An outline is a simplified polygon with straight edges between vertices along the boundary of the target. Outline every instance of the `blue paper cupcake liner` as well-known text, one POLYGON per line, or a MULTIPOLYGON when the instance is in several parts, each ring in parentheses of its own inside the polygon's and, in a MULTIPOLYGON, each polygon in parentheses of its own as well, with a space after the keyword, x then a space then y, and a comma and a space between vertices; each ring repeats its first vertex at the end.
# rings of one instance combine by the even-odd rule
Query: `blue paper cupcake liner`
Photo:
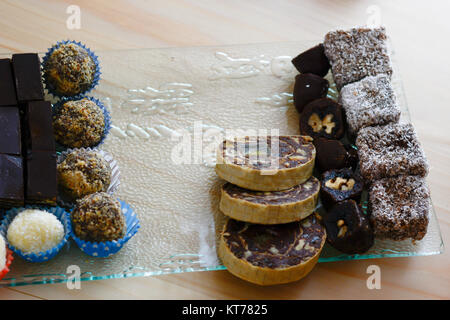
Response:
MULTIPOLYGON (((103 113, 104 117, 105 126, 103 135, 101 139, 97 145, 88 147, 93 149, 97 148, 104 143, 105 140, 108 135, 111 128, 111 117, 109 112, 102 102, 100 100, 90 96, 84 96, 80 98, 67 98, 61 99, 58 103, 54 104, 52 109, 53 117, 57 112, 61 108, 63 104, 69 101, 75 101, 80 100, 85 98, 90 100, 94 102, 98 106, 99 106, 103 113)), ((63 145, 55 141, 57 151, 62 152, 68 149, 73 147, 63 145)))
POLYGON ((61 98, 66 98, 79 99, 87 94, 97 86, 101 76, 100 65, 97 57, 94 52, 90 50, 90 49, 80 42, 69 40, 61 41, 58 42, 50 48, 49 48, 42 61, 42 68, 43 80, 45 87, 51 95, 61 98), (52 53, 63 44, 68 44, 70 43, 75 44, 85 49, 93 60, 96 67, 96 70, 94 75, 94 79, 90 87, 85 91, 73 96, 66 96, 59 93, 54 90, 51 85, 49 85, 45 76, 45 67, 48 60, 52 53))
POLYGON ((120 203, 122 212, 124 215, 126 223, 126 235, 122 238, 117 240, 102 242, 95 242, 85 241, 81 239, 76 236, 71 225, 71 223, 69 224, 71 236, 81 250, 85 253, 91 256, 96 257, 107 257, 112 255, 118 252, 137 232, 140 227, 139 220, 136 214, 130 205, 118 199, 120 203))
POLYGON ((64 237, 59 244, 55 247, 49 250, 43 252, 35 253, 26 253, 8 243, 8 247, 16 254, 25 260, 31 262, 43 262, 48 261, 54 257, 64 246, 67 242, 70 235, 70 217, 68 212, 64 209, 60 207, 53 207, 35 206, 30 205, 20 208, 15 208, 11 209, 6 212, 4 217, 0 226, 0 232, 7 242, 7 231, 10 224, 13 220, 16 215, 22 211, 26 209, 37 209, 44 210, 56 216, 61 223, 63 224, 65 233, 64 237))

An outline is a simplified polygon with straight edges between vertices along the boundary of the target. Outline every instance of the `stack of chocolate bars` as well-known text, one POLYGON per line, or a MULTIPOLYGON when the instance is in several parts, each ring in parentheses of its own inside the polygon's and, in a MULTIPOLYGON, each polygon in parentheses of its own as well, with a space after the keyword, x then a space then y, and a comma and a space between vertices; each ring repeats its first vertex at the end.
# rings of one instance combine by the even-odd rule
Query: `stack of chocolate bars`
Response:
POLYGON ((11 59, 0 59, 0 207, 6 208, 28 204, 38 204, 55 205, 57 196, 56 155, 52 124, 52 111, 50 102, 44 101, 44 92, 41 77, 41 72, 39 56, 33 52, 25 54, 14 54, 11 59))

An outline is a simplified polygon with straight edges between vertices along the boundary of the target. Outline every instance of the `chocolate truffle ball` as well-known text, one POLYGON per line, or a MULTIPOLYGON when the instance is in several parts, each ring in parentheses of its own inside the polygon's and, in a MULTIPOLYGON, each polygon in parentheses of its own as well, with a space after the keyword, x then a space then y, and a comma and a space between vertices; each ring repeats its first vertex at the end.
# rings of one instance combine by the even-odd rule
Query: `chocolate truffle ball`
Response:
POLYGON ((102 242, 116 240, 125 236, 126 232, 126 223, 125 218, 122 212, 120 203, 110 195, 103 192, 102 192, 89 195, 77 201, 77 203, 71 215, 73 229, 76 236, 85 241, 98 242, 102 242))
POLYGON ((58 108, 53 118, 53 127, 56 141, 62 145, 72 148, 91 147, 98 145, 104 135, 105 129, 105 119, 102 109, 94 102, 86 98, 80 100, 64 102, 62 106, 58 108))
POLYGON ((84 92, 90 88, 93 85, 97 66, 95 62, 87 50, 80 46, 74 43, 68 43, 66 44, 62 44, 52 52, 45 63, 43 68, 47 86, 56 93, 62 96, 74 96, 84 92))
POLYGON ((111 182, 111 169, 108 163, 97 151, 82 149, 76 149, 68 154, 62 162, 58 164, 57 168, 58 174, 58 182, 62 190, 73 199, 77 199, 96 192, 106 192, 111 182))

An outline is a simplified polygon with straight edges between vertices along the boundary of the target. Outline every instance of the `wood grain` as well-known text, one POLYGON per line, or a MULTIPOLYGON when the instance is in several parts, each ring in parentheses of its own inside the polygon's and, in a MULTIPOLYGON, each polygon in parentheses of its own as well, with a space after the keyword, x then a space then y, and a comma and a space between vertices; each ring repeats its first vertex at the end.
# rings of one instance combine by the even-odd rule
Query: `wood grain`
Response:
MULTIPOLYGON (((450 140, 448 120, 450 116, 448 86, 450 67, 447 54, 450 50, 450 22, 448 18, 449 2, 444 0, 434 2, 402 0, 392 1, 320 0, 298 1, 193 1, 169 0, 157 1, 1 1, 0 6, 0 52, 44 51, 59 39, 78 39, 96 50, 249 43, 292 40, 321 39, 326 32, 335 27, 347 27, 367 23, 372 8, 379 9, 381 21, 386 26, 394 46, 412 118, 431 165, 431 171, 428 180, 445 244, 450 235, 450 140), (66 9, 71 3, 81 7, 81 30, 66 29, 66 9)), ((299 282, 275 287, 263 288, 240 281, 225 271, 190 273, 144 278, 133 278, 83 282, 81 290, 68 290, 65 284, 30 286, 0 289, 0 299, 155 299, 159 298, 186 299, 334 299, 450 299, 450 255, 448 251, 439 256, 353 261, 319 264, 308 277, 299 282), (370 290, 366 288, 367 267, 372 264, 380 265, 382 276, 382 290, 370 290)))

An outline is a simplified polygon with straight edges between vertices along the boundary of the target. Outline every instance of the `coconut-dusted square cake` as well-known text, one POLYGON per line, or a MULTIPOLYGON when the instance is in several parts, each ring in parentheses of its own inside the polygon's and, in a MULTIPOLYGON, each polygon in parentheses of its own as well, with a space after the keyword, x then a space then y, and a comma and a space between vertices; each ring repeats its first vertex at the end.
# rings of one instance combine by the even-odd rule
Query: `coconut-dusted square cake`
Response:
POLYGON ((430 208, 429 191, 423 178, 416 176, 399 176, 399 177, 379 179, 372 184, 369 191, 369 207, 371 211, 371 219, 376 237, 397 240, 403 240, 409 238, 416 240, 421 240, 426 233, 429 220, 429 212, 430 208))
POLYGON ((383 73, 375 76, 369 76, 357 82, 346 85, 341 89, 340 96, 340 101, 345 111, 346 118, 350 134, 356 135, 361 128, 369 126, 382 125, 399 121, 401 112, 396 102, 396 98, 389 77, 383 73))
POLYGON ((374 28, 361 28, 353 28, 349 30, 337 30, 329 32, 325 35, 324 44, 325 54, 329 59, 332 69, 333 77, 339 91, 346 84, 358 81, 367 76, 380 74, 383 73, 389 76, 392 74, 392 69, 386 43, 387 38, 384 27, 374 28))
POLYGON ((367 127, 360 130, 355 143, 358 149, 360 171, 365 180, 372 181, 387 177, 392 177, 400 175, 416 175, 424 177, 428 172, 428 163, 413 127, 411 123, 392 123, 384 126, 367 127))

